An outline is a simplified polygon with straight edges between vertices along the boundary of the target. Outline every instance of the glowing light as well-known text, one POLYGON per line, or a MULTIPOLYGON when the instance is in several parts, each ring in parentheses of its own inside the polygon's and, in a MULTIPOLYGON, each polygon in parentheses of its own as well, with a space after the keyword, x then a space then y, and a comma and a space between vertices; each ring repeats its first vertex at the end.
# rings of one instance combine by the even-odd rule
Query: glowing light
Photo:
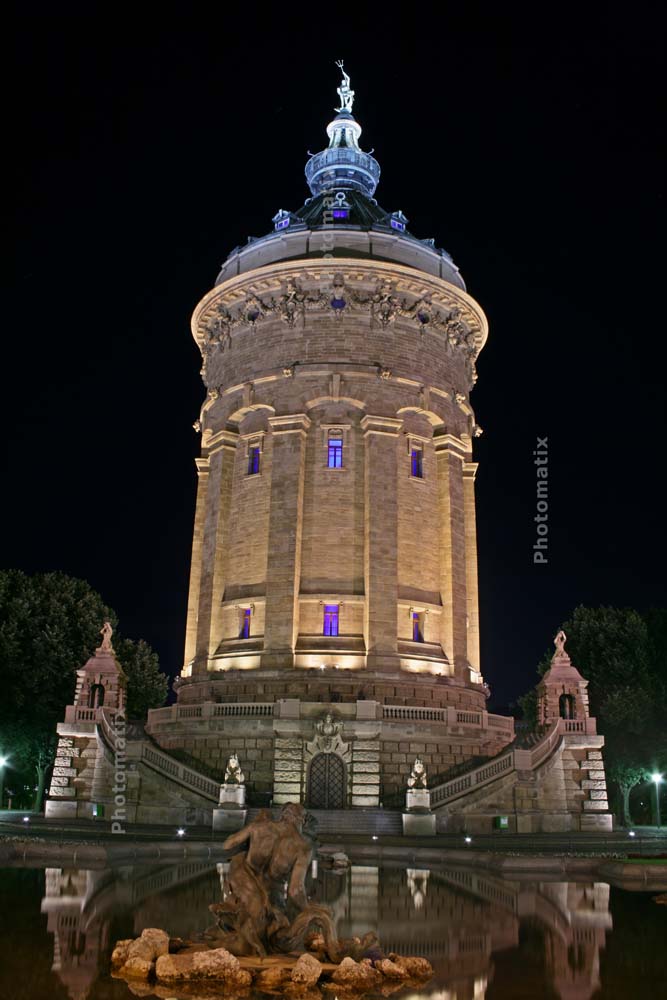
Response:
POLYGON ((185 835, 186 831, 184 828, 178 828, 177 832, 177 836, 182 837, 185 835))
POLYGON ((4 767, 8 762, 9 758, 5 756, 0 756, 0 767, 4 767))
POLYGON ((373 835, 372 838, 373 841, 377 841, 378 840, 378 836, 377 835, 373 835))
POLYGON ((23 822, 25 823, 29 823, 30 820, 28 816, 24 816, 23 818, 23 822))
POLYGON ((662 782, 662 774, 657 772, 653 772, 651 775, 651 779, 656 785, 662 782))
POLYGON ((635 831, 629 831, 628 837, 634 838, 636 836, 635 831))
POLYGON ((464 840, 466 844, 470 844, 472 842, 472 838, 469 836, 465 836, 464 840))

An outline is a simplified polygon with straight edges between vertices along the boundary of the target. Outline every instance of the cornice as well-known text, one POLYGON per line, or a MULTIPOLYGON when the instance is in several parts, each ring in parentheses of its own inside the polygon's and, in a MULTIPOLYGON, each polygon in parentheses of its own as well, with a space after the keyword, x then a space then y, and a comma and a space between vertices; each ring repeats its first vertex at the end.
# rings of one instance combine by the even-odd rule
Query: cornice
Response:
POLYGON ((467 293, 440 278, 394 263, 337 258, 334 266, 330 260, 284 261, 238 275, 213 288, 200 302, 193 313, 191 328, 204 360, 204 377, 210 357, 229 348, 234 330, 260 328, 264 320, 278 318, 290 328, 305 326, 308 316, 317 314, 332 317, 339 321, 346 317, 366 313, 373 325, 386 330, 399 320, 412 324, 422 334, 427 331, 442 336, 448 348, 463 352, 469 371, 471 387, 476 379, 474 363, 488 336, 488 324, 483 310, 467 293))

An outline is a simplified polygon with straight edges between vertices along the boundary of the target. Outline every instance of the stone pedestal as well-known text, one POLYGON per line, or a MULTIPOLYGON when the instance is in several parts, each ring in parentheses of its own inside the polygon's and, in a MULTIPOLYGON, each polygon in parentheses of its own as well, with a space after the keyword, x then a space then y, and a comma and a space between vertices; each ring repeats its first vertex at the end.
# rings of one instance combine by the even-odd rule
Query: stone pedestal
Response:
POLYGON ((430 791, 427 789, 408 789, 406 793, 406 810, 410 811, 417 810, 430 810, 430 791))
POLYGON ((246 790, 245 785, 233 784, 222 784, 220 788, 219 806, 228 808, 241 809, 245 806, 245 798, 246 790))
POLYGON ((241 829, 245 826, 247 815, 247 809, 221 808, 217 808, 213 810, 213 818, 212 823, 213 831, 219 831, 234 832, 241 829))
POLYGON ((45 819, 73 819, 77 818, 77 802, 72 799, 64 800, 50 799, 45 802, 45 819))
POLYGON ((403 831, 403 836, 434 836, 436 833, 436 815, 430 812, 410 812, 406 811, 402 813, 403 831))
POLYGON ((245 806, 245 798, 246 790, 245 785, 231 784, 221 784, 220 789, 219 807, 213 810, 212 826, 214 831, 224 831, 233 832, 242 828, 245 824, 247 816, 247 810, 245 806))
POLYGON ((413 788, 406 791, 406 810, 402 813, 403 831, 404 836, 434 836, 436 832, 436 817, 430 810, 430 791, 425 788, 413 788))

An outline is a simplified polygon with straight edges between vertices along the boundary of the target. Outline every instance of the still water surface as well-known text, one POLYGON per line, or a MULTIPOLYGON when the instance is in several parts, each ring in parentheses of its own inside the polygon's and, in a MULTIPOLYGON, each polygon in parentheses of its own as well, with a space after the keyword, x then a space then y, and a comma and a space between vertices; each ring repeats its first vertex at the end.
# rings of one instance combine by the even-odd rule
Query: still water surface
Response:
MULTIPOLYGON (((654 903, 655 893, 628 892, 598 882, 510 881, 482 872, 450 868, 375 867, 356 864, 342 874, 320 868, 309 889, 312 896, 332 907, 341 938, 376 930, 384 950, 424 956, 434 965, 435 977, 419 996, 433 1000, 528 1000, 667 997, 667 907, 654 903)), ((11 1000, 129 1000, 134 995, 124 982, 109 978, 109 955, 117 939, 137 936, 145 926, 162 927, 174 936, 193 937, 211 924, 208 904, 220 900, 222 867, 197 861, 153 867, 124 867, 106 871, 75 868, 16 868, 0 870, 0 999, 11 1000)), ((419 1000, 405 991, 392 995, 399 1000, 419 1000)))

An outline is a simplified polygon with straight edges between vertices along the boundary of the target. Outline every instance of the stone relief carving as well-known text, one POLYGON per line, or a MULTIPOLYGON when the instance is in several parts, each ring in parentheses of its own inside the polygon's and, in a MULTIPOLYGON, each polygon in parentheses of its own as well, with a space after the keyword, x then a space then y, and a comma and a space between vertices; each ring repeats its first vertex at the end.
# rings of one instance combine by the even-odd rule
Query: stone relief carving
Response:
POLYGON ((346 276, 339 272, 324 279, 317 288, 305 288, 302 282, 310 276, 290 276, 284 280, 279 294, 269 296, 249 288, 243 297, 231 302, 224 300, 213 304, 199 319, 200 345, 204 362, 202 373, 205 379, 209 360, 215 351, 224 352, 231 344, 232 331, 239 326, 254 326, 261 318, 276 315, 292 329, 300 322, 304 327, 309 312, 328 312, 337 319, 350 312, 369 311, 372 323, 386 329, 399 316, 413 321, 422 333, 427 329, 443 335, 449 348, 463 352, 470 389, 474 385, 477 377, 474 364, 478 348, 472 313, 465 318, 459 306, 433 301, 433 292, 415 289, 415 299, 399 294, 394 281, 375 275, 372 289, 356 287, 356 281, 363 279, 363 275, 346 276))
POLYGON ((350 745, 343 742, 341 735, 343 727, 342 722, 335 720, 331 712, 327 712, 322 718, 315 723, 313 739, 305 745, 312 755, 320 752, 329 753, 336 753, 342 756, 346 756, 350 745))

